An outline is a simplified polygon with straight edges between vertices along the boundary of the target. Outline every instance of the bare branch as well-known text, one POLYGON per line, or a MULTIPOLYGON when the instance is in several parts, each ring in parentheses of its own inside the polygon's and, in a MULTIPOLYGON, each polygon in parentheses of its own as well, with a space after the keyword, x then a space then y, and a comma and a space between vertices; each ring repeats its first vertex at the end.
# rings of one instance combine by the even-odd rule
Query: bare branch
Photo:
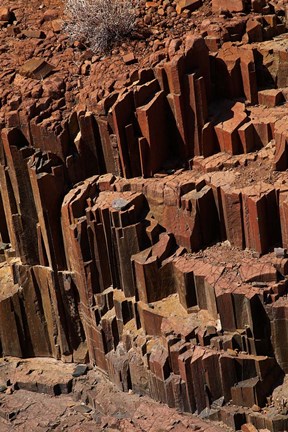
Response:
POLYGON ((73 40, 78 39, 85 39, 89 44, 92 50, 96 53, 103 53, 110 49, 115 42, 119 41, 125 37, 130 35, 135 26, 136 17, 135 4, 134 0, 66 0, 65 14, 67 18, 67 22, 65 26, 65 30, 73 40))

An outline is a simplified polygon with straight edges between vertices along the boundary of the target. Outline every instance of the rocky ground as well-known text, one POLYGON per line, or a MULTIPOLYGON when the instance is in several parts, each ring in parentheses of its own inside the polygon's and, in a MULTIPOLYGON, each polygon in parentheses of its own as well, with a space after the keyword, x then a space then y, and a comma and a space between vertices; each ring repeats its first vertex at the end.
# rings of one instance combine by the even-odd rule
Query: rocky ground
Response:
POLYGON ((33 359, 23 360, 8 358, 1 361, 0 366, 1 387, 0 402, 0 425, 1 431, 33 432, 64 431, 78 432, 123 431, 162 432, 167 431, 180 432, 184 431, 215 432, 229 430, 226 426, 205 421, 192 416, 179 413, 175 410, 159 404, 146 397, 140 397, 132 393, 122 393, 99 371, 89 370, 84 366, 80 376, 76 378, 72 376, 76 369, 76 365, 70 364, 61 364, 50 359, 33 359), (62 395, 55 396, 56 386, 61 386, 62 395))
MULTIPOLYGON (((101 100, 114 90, 119 90, 129 84, 133 71, 154 65, 182 50, 185 34, 204 35, 209 43, 215 44, 211 48, 214 52, 225 42, 235 39, 236 43, 247 42, 246 24, 249 19, 252 23, 260 17, 257 9, 248 15, 242 12, 231 14, 220 7, 213 10, 211 2, 205 0, 202 5, 200 0, 196 6, 177 9, 178 1, 162 0, 150 2, 140 1, 137 11, 138 18, 135 30, 129 39, 115 46, 109 54, 95 55, 84 42, 72 41, 62 30, 65 20, 63 12, 63 2, 56 0, 32 1, 28 4, 20 0, 15 1, 3 0, 0 34, 1 40, 0 60, 1 64, 0 85, 1 89, 0 98, 1 104, 0 121, 12 126, 15 121, 15 111, 24 108, 32 118, 41 113, 41 118, 46 119, 47 127, 54 128, 67 118, 75 106, 87 105, 87 98, 92 103, 101 100), (48 63, 54 70, 47 70, 37 77, 37 86, 33 78, 33 63, 23 68, 27 61, 34 58, 48 63), (5 6, 10 7, 11 15, 5 17, 5 6), (50 78, 45 77, 50 73, 50 78)), ((274 1, 272 5, 280 24, 283 15, 283 2, 274 1)))

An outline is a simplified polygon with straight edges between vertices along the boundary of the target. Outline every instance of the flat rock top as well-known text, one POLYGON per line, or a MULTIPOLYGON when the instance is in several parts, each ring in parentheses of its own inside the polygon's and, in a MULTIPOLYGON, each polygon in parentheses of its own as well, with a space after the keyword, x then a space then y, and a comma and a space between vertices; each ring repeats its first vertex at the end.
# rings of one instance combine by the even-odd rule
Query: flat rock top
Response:
POLYGON ((109 207, 114 210, 125 210, 129 208, 138 197, 141 197, 142 193, 128 192, 110 192, 101 192, 97 198, 95 203, 97 207, 104 208, 109 207))
POLYGON ((48 358, 32 358, 34 359, 24 360, 18 361, 16 365, 16 369, 14 377, 15 381, 38 382, 48 383, 52 385, 64 382, 72 378, 72 374, 75 368, 75 364, 69 363, 62 364, 58 361, 48 358))

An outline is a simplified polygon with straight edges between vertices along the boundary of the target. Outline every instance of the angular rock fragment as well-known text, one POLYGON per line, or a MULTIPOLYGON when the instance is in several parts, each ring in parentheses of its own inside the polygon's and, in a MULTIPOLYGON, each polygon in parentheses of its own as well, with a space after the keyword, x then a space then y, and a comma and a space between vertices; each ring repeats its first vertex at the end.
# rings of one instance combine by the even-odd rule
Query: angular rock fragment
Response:
POLYGON ((26 77, 32 78, 38 80, 43 80, 46 76, 50 74, 54 68, 48 63, 45 60, 41 59, 33 58, 24 63, 21 67, 19 71, 20 74, 26 77))

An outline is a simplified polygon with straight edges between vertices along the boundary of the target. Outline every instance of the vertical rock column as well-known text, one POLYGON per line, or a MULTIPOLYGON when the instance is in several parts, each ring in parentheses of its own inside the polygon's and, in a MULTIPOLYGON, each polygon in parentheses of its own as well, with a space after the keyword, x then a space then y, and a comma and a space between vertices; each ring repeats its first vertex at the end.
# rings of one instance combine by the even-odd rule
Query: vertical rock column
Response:
POLYGON ((0 178, 3 203, 11 245, 16 251, 16 255, 20 257, 23 264, 37 264, 39 261, 37 243, 37 228, 38 219, 28 172, 27 163, 30 156, 34 153, 34 149, 27 147, 27 143, 25 139, 18 130, 14 129, 9 130, 3 129, 1 134, 2 150, 2 155, 0 169, 0 178))
POLYGON ((81 316, 85 331, 89 352, 90 360, 103 369, 107 370, 106 354, 116 347, 119 338, 112 298, 113 294, 112 289, 120 288, 126 297, 133 297, 135 293, 130 256, 143 248, 143 241, 145 242, 145 234, 143 222, 147 213, 147 205, 144 196, 139 193, 110 191, 111 184, 107 181, 108 176, 89 178, 73 190, 65 197, 62 208, 62 222, 66 254, 69 268, 74 272, 76 284, 79 293, 81 309, 81 316))

